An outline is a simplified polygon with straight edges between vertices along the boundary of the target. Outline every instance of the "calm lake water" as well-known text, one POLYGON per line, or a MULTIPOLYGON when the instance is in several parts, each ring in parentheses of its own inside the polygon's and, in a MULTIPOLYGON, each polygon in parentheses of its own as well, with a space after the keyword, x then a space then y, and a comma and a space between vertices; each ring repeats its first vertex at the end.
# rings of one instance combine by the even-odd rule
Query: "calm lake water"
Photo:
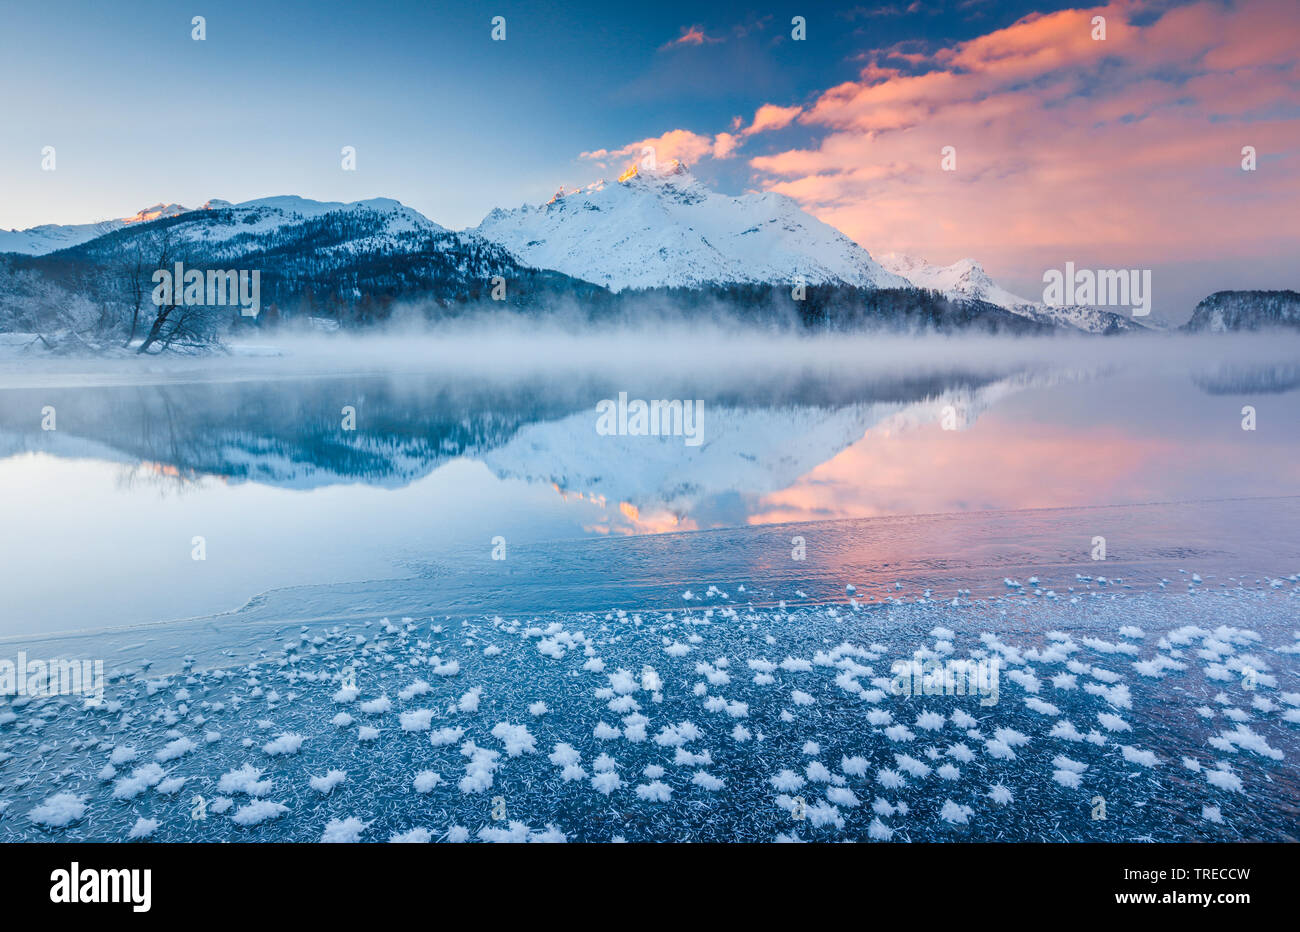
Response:
POLYGON ((16 361, 0 369, 0 560, 6 579, 0 634, 35 634, 191 617, 236 609, 259 594, 292 587, 435 577, 449 607, 593 608, 641 586, 673 591, 698 578, 802 579, 826 596, 851 582, 878 595, 902 577, 949 590, 994 584, 1014 568, 1063 578, 1092 563, 1093 537, 1106 537, 1110 574, 1147 587, 1179 570, 1286 575, 1300 570, 1293 496, 1300 495, 1300 351, 1278 341, 1214 342, 1168 340, 986 345, 960 352, 919 342, 874 351, 842 342, 750 351, 754 364, 719 347, 622 363, 590 348, 568 360, 544 351, 526 366, 456 365, 457 347, 435 346, 430 359, 371 355, 351 366, 307 352, 263 359, 241 356, 158 365, 130 359, 100 363, 16 361), (701 445, 676 437, 604 436, 596 431, 596 404, 623 391, 631 398, 702 400, 701 445), (1255 430, 1242 428, 1245 405, 1255 408, 1255 430), (625 539, 673 534, 645 547, 625 539), (792 558, 796 536, 804 538, 805 561, 792 558), (747 530, 791 523, 801 526, 749 534, 747 530), (355 410, 355 430, 345 429, 345 407, 355 410))

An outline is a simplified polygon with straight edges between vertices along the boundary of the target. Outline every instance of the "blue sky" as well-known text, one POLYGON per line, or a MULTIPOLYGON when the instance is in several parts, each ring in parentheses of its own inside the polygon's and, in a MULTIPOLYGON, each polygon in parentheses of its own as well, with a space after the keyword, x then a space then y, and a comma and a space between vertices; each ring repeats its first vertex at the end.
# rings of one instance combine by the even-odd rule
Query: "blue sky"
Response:
POLYGON ((263 0, 103 3, 9 3, 0 30, 0 86, 5 102, 0 141, 0 229, 125 217, 159 201, 196 207, 212 197, 236 201, 288 193, 329 201, 392 196, 452 229, 475 225, 492 207, 544 202, 558 189, 617 175, 631 158, 586 159, 581 154, 656 143, 663 158, 682 155, 705 182, 728 194, 758 189, 786 194, 875 253, 898 250, 942 264, 973 256, 1002 284, 1022 296, 1040 293, 1043 270, 1064 267, 1153 269, 1158 313, 1182 319, 1199 298, 1219 288, 1295 288, 1300 236, 1300 4, 1293 0, 1110 0, 1077 8, 1059 0, 908 0, 831 4, 784 0, 780 7, 690 3, 390 2, 263 0), (940 171, 939 151, 952 143, 961 152, 958 171, 940 171), (794 15, 807 17, 807 41, 790 40, 794 15), (358 171, 340 169, 342 147, 356 147, 358 171), (56 147, 57 171, 40 170, 43 146, 56 147), (191 40, 191 17, 206 16, 206 41, 191 40), (506 41, 490 40, 494 15, 506 16, 506 41), (1258 170, 1242 170, 1244 146, 1258 149, 1258 170), (1091 34, 1098 13, 1109 19, 1105 42, 1091 34))
MULTIPOLYGON (((332 201, 391 195, 452 228, 475 224, 491 207, 546 200, 560 184, 586 183, 605 173, 577 155, 682 127, 710 133, 766 103, 795 104, 858 73, 862 50, 906 40, 953 42, 1008 23, 1042 3, 936 2, 909 14, 897 4, 820 4, 801 1, 753 6, 687 3, 405 2, 187 2, 71 3, 7 3, 0 38, 0 80, 6 102, 0 154, 0 228, 79 222, 126 215, 160 200, 194 206, 213 196, 235 201, 288 192, 332 201), (806 42, 789 42, 790 18, 797 13, 809 20, 806 42), (342 172, 339 151, 346 144, 358 149, 358 171, 342 172), (56 147, 57 171, 40 172, 40 151, 46 144, 56 147), (207 40, 192 41, 190 19, 198 13, 207 17, 207 40), (507 17, 507 41, 490 41, 490 19, 507 17), (694 26, 707 38, 698 44, 671 44, 694 26)), ((699 166, 701 177, 736 194, 752 185, 745 163, 699 166)))

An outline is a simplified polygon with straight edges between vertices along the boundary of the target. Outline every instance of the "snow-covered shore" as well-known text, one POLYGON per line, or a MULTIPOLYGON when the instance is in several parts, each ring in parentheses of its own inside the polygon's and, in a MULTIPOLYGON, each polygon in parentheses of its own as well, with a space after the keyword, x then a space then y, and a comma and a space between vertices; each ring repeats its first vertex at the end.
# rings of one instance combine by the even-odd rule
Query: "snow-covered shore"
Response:
POLYGON ((867 608, 855 604, 753 607, 746 592, 700 585, 679 610, 437 618, 392 617, 345 625, 290 625, 253 661, 197 662, 174 674, 155 673, 142 646, 123 643, 101 706, 72 697, 6 701, 0 713, 1 838, 34 840, 555 841, 1117 840, 1286 839, 1297 837, 1295 755, 1300 752, 1300 645, 1294 623, 1299 595, 1295 579, 1186 594, 1117 592, 1090 582, 1067 600, 1026 595, 1024 583, 993 599, 927 599, 867 608), (1001 671, 997 695, 893 695, 891 667, 899 659, 946 663, 996 659, 1001 671))

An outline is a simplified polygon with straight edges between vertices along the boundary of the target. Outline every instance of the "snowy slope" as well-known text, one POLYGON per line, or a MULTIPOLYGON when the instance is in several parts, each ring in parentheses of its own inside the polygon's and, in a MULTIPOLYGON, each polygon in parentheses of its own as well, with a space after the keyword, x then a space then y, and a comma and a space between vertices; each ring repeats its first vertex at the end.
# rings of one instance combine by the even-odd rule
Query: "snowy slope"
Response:
MULTIPOLYGON (((60 251, 58 255, 25 260, 37 269, 67 261, 107 269, 128 268, 137 256, 156 263, 162 255, 191 267, 259 270, 262 305, 293 316, 328 316, 368 305, 367 315, 385 317, 395 301, 425 301, 427 307, 484 299, 495 276, 511 282, 507 299, 514 308, 533 306, 552 295, 592 294, 601 289, 554 272, 524 267, 503 247, 471 232, 452 232, 393 199, 379 198, 349 203, 323 202, 285 195, 235 204, 212 199, 200 209, 121 229, 60 251)), ((15 326, 11 329, 32 330, 32 325, 15 326)), ((7 285, 0 279, 0 299, 7 285)))
POLYGON ((106 220, 92 223, 67 225, 45 224, 23 230, 0 231, 0 253, 6 252, 30 255, 43 255, 80 244, 131 225, 142 223, 187 212, 188 208, 175 204, 157 204, 146 208, 127 218, 106 220))
MULTIPOLYGON (((234 203, 219 199, 210 200, 197 210, 211 212, 230 211, 227 222, 177 229, 180 234, 211 242, 243 235, 268 233, 290 225, 341 211, 383 216, 382 229, 389 234, 446 232, 445 228, 393 199, 377 198, 348 203, 318 201, 295 196, 276 196, 234 203)), ((20 231, 0 231, 0 251, 32 255, 42 255, 82 244, 133 225, 198 211, 175 204, 159 204, 143 209, 132 217, 84 224, 64 225, 47 224, 20 231)))
POLYGON ((218 214, 224 221, 195 229, 194 234, 205 242, 217 242, 237 236, 267 234, 304 221, 320 218, 332 213, 341 212, 377 219, 378 233, 396 236, 409 233, 446 233, 447 229, 430 220, 417 211, 389 198, 376 198, 353 202, 323 202, 295 196, 276 196, 251 200, 234 204, 220 199, 208 200, 203 209, 228 214, 218 214))
POLYGON ((732 198, 707 189, 681 163, 674 161, 657 170, 641 169, 614 182, 599 182, 574 192, 561 192, 544 206, 492 210, 474 231, 506 248, 526 264, 555 270, 612 288, 689 287, 710 283, 780 282, 841 283, 866 287, 909 287, 905 280, 881 268, 864 249, 837 230, 805 213, 790 198, 772 193, 754 193, 732 198))
MULTIPOLYGON (((867 288, 924 288, 954 300, 985 302, 1035 322, 1099 333, 1143 329, 1142 322, 1100 307, 1052 307, 1012 294, 992 280, 977 261, 965 258, 947 267, 889 252, 876 261, 860 244, 801 210, 792 199, 775 193, 751 193, 735 198, 709 190, 676 160, 656 169, 633 169, 615 182, 598 182, 575 192, 560 191, 547 205, 493 210, 476 228, 455 234, 394 199, 378 198, 353 202, 322 202, 295 196, 266 197, 234 204, 214 198, 195 211, 173 204, 149 207, 130 218, 69 226, 47 225, 23 231, 0 232, 0 250, 37 256, 78 246, 90 260, 113 261, 128 243, 99 238, 133 226, 150 231, 163 226, 147 221, 166 219, 166 236, 193 256, 218 261, 271 252, 282 257, 295 252, 326 268, 368 261, 393 265, 401 257, 428 254, 466 280, 492 274, 506 263, 556 271, 615 290, 735 283, 835 283, 867 288)), ((386 270, 385 293, 401 292, 402 273, 386 270)), ((360 297, 365 283, 357 280, 350 293, 360 297)))
POLYGON ((570 193, 562 190, 546 205, 492 211, 474 231, 507 249, 526 264, 555 270, 620 291, 628 288, 693 287, 715 283, 838 283, 871 288, 921 288, 936 291, 953 300, 986 302, 1033 321, 1095 332, 1136 329, 1140 326, 1123 315, 1095 308, 1052 308, 1008 292, 991 279, 979 263, 967 258, 948 266, 937 266, 920 259, 891 253, 876 261, 862 246, 803 211, 792 199, 770 192, 731 197, 711 191, 675 160, 656 170, 634 169, 616 182, 600 182, 570 193))
POLYGON ((917 287, 940 292, 951 298, 981 300, 1011 310, 1036 303, 1006 291, 994 282, 975 259, 962 259, 949 266, 939 266, 917 258, 895 253, 888 253, 879 257, 880 264, 888 270, 905 278, 917 287))
POLYGON ((880 255, 879 262, 886 269, 905 278, 916 287, 936 291, 954 300, 980 300, 1006 309, 1029 319, 1096 333, 1118 330, 1143 330, 1144 326, 1129 316, 1100 308, 1080 306, 1056 307, 1015 295, 998 285, 975 259, 962 259, 948 266, 940 266, 915 257, 894 253, 880 255))

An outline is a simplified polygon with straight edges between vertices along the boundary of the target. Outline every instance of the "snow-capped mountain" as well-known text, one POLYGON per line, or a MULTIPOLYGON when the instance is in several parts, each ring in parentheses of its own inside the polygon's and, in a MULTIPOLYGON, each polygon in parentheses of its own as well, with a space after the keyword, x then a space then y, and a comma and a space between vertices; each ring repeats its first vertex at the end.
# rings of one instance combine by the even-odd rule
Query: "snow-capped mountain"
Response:
POLYGON ((975 259, 962 259, 948 266, 939 266, 918 258, 890 252, 879 256, 878 260, 883 267, 906 279, 917 287, 938 291, 951 298, 981 300, 1011 310, 1021 307, 1035 305, 1033 301, 1015 295, 997 285, 975 259))
POLYGON ((164 217, 171 217, 185 212, 189 209, 177 204, 159 204, 143 209, 130 217, 83 224, 60 225, 56 224, 45 224, 22 230, 0 231, 0 253, 8 252, 29 255, 42 255, 80 244, 131 225, 144 223, 164 217))
POLYGON ((792 199, 775 193, 753 193, 734 198, 707 189, 678 161, 653 169, 635 166, 615 182, 602 181, 576 191, 559 193, 543 206, 493 210, 474 231, 504 247, 526 264, 549 268, 617 290, 660 287, 692 287, 737 283, 776 283, 841 284, 867 288, 928 289, 974 308, 992 305, 1039 324, 1102 332, 1141 328, 1126 316, 1095 308, 1055 308, 1015 295, 998 285, 974 259, 964 259, 949 266, 938 266, 921 259, 890 253, 876 260, 864 247, 803 211, 792 199))
MULTIPOLYGON (((400 240, 411 235, 444 234, 448 230, 393 199, 377 198, 348 203, 317 201, 295 196, 278 196, 233 203, 220 199, 212 199, 196 210, 181 208, 160 216, 175 218, 171 223, 139 228, 141 232, 159 233, 165 230, 174 245, 189 244, 203 248, 210 258, 247 252, 250 245, 282 231, 326 220, 335 224, 354 223, 365 230, 365 239, 348 239, 350 251, 359 252, 396 246, 400 240)), ((118 240, 105 240, 102 246, 111 250, 118 240)), ((93 245, 86 249, 92 253, 99 250, 93 245)), ((116 232, 124 227, 119 226, 105 233, 116 232)))
POLYGON ((940 266, 915 257, 894 253, 879 255, 879 262, 884 268, 903 277, 918 288, 936 291, 954 300, 980 301, 995 305, 1035 321, 1096 333, 1146 329, 1130 317, 1106 309, 1083 306, 1052 306, 1015 295, 998 285, 975 259, 965 258, 947 266, 940 266))
POLYGON ((365 218, 371 227, 367 241, 349 241, 352 251, 384 247, 383 237, 395 240, 407 234, 442 234, 448 231, 419 212, 390 198, 375 198, 353 202, 322 202, 295 196, 278 196, 251 200, 234 204, 220 199, 212 199, 204 204, 202 210, 219 213, 216 223, 200 223, 192 228, 200 240, 213 245, 245 236, 255 237, 328 216, 365 218))
MULTIPOLYGON (((194 267, 259 269, 263 303, 285 308, 346 306, 408 298, 447 301, 487 294, 496 275, 511 282, 510 299, 532 292, 568 289, 573 283, 566 276, 524 267, 507 250, 472 233, 454 233, 395 200, 379 198, 348 203, 316 201, 287 195, 232 204, 215 198, 199 208, 149 223, 120 228, 37 261, 67 266, 115 269, 131 268, 141 256, 146 264, 181 262, 194 267)), ((578 287, 596 290, 582 282, 578 287)))
MULTIPOLYGON (((84 224, 62 225, 43 225, 20 231, 0 231, 0 251, 39 256, 77 246, 114 232, 153 221, 188 214, 197 216, 186 218, 194 224, 177 226, 176 235, 213 244, 247 235, 259 235, 334 213, 371 214, 382 218, 377 233, 398 234, 414 232, 443 233, 448 231, 416 211, 388 198, 377 198, 353 202, 322 202, 295 196, 278 196, 233 203, 220 199, 211 199, 195 210, 176 204, 157 204, 142 210, 131 217, 84 224), (207 222, 200 212, 228 212, 215 222, 207 222)), ((362 248, 380 243, 356 244, 362 248)))
MULTIPOLYGON (((156 205, 125 219, 0 234, 0 249, 25 255, 9 257, 9 265, 49 275, 73 291, 111 299, 125 273, 163 262, 261 270, 263 302, 291 315, 323 313, 358 325, 385 318, 394 301, 409 299, 443 305, 484 299, 498 276, 508 280, 510 304, 541 306, 558 293, 596 298, 583 305, 592 316, 624 313, 636 294, 612 294, 646 288, 705 289, 736 286, 828 285, 851 292, 805 308, 804 326, 882 326, 1034 332, 1060 327, 1098 333, 1144 329, 1130 317, 1100 308, 1047 306, 1003 290, 973 258, 942 266, 889 252, 876 261, 864 247, 803 211, 792 199, 772 192, 731 197, 710 190, 676 161, 654 169, 633 168, 616 180, 558 194, 543 206, 491 211, 477 228, 453 233, 397 200, 378 198, 342 204, 284 195, 234 203, 214 198, 193 211, 175 204, 156 205)), ((16 281, 12 304, 27 306, 29 286, 16 281)), ((737 312, 748 319, 762 316, 748 298, 737 312)))
POLYGON ((634 168, 614 182, 599 182, 572 192, 561 191, 544 206, 492 210, 473 232, 502 245, 527 265, 552 269, 617 290, 657 287, 689 287, 717 283, 837 283, 870 288, 908 288, 908 282, 877 264, 867 251, 839 231, 804 212, 792 199, 775 193, 752 193, 733 198, 707 189, 677 160, 658 168, 634 168))

